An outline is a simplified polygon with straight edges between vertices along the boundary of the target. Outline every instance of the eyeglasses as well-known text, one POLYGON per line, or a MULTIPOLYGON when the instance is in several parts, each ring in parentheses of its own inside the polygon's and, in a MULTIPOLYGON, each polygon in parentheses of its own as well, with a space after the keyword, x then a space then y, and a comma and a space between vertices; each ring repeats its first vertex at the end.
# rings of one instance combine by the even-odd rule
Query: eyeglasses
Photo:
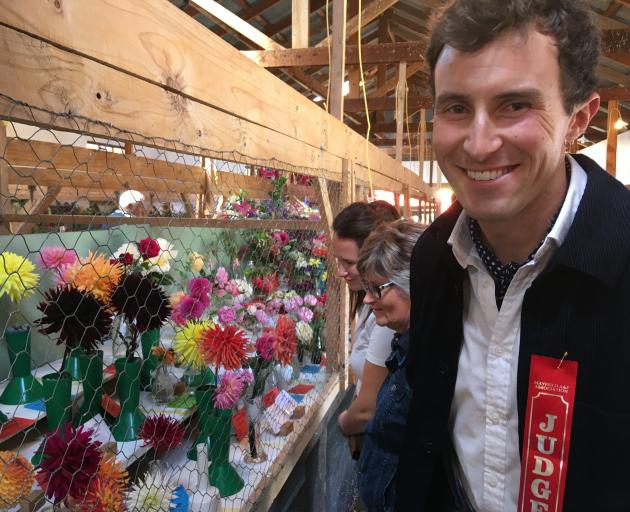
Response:
POLYGON ((365 281, 361 281, 362 286, 365 292, 370 294, 380 300, 382 297, 382 291, 390 287, 395 286, 395 282, 389 281, 380 285, 376 285, 365 281))

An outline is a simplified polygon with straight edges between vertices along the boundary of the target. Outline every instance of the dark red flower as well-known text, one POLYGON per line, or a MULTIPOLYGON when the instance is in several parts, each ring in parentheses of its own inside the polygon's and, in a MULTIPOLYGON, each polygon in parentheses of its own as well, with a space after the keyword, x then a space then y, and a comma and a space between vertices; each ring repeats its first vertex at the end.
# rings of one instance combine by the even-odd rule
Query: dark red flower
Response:
POLYGON ((71 497, 77 500, 83 500, 92 479, 96 476, 102 456, 99 447, 101 443, 92 439, 93 430, 83 430, 83 426, 75 429, 69 422, 65 426, 49 434, 44 442, 42 462, 36 468, 37 472, 36 477, 46 496, 55 502, 66 501, 71 497))
POLYGON ((155 240, 149 237, 148 237, 138 242, 138 249, 144 259, 146 259, 158 256, 160 252, 160 248, 159 243, 155 240))
POLYGON ((267 329, 257 340, 255 345, 257 353, 266 361, 270 361, 274 358, 275 352, 275 337, 273 332, 271 329, 267 329))
POLYGON ((271 276, 267 275, 260 277, 254 277, 252 280, 253 287, 257 290, 266 294, 270 294, 274 290, 278 289, 279 285, 279 280, 277 274, 273 273, 271 276))
POLYGON ((133 264, 134 260, 134 258, 132 254, 128 253, 124 253, 120 255, 118 259, 119 263, 123 264, 124 265, 129 265, 133 264))
POLYGON ((145 442, 144 446, 150 446, 155 450, 156 454, 161 454, 180 445, 184 435, 184 429, 179 421, 163 414, 147 416, 139 432, 139 437, 145 442))

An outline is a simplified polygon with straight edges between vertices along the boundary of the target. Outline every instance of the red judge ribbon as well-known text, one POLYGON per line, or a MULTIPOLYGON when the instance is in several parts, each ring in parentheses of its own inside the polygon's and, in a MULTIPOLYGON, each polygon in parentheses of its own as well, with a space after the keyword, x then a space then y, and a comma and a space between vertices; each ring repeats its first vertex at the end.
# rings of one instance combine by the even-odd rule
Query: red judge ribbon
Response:
POLYGON ((518 512, 562 512, 571 431, 578 363, 574 361, 563 360, 534 355, 531 359, 531 365, 528 392, 518 507, 518 512))

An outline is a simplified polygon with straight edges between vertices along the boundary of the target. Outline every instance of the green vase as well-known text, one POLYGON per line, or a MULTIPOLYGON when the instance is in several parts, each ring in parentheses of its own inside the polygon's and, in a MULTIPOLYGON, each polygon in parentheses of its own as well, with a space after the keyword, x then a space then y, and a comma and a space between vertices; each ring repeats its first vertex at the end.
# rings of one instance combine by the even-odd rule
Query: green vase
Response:
POLYGON ((156 328, 142 333, 141 336, 141 345, 143 357, 140 380, 141 390, 149 390, 151 387, 151 374, 156 368, 159 361, 157 357, 152 354, 152 348, 158 346, 160 338, 160 330, 156 328))
POLYGON ((218 489, 222 497, 230 496, 240 491, 244 486, 244 481, 229 462, 229 452, 232 411, 231 409, 216 409, 214 414, 210 416, 209 423, 208 456, 210 460, 208 479, 210 484, 218 489))
POLYGON ((67 372, 60 373, 53 373, 45 375, 42 380, 45 396, 44 398, 47 418, 47 431, 52 432, 59 428, 71 420, 72 412, 72 406, 71 391, 72 381, 71 377, 67 372))
POLYGON ((0 403, 11 405, 15 405, 28 403, 36 401, 44 397, 44 390, 42 385, 32 376, 30 366, 31 362, 30 355, 30 328, 15 330, 6 328, 5 336, 11 371, 11 376, 0 398, 0 403))
POLYGON ((74 419, 74 425, 77 426, 86 422, 101 413, 101 403, 103 395, 103 352, 99 350, 93 354, 81 354, 79 359, 81 368, 83 393, 83 403, 80 408, 74 419))
POLYGON ((78 347, 73 349, 72 349, 66 362, 65 367, 65 371, 69 373, 73 381, 82 381, 82 374, 80 362, 81 357, 85 354, 82 348, 78 347))
POLYGON ((210 428, 210 418, 214 413, 214 402, 213 402, 216 386, 212 385, 202 385, 195 390, 195 394, 198 420, 198 425, 199 433, 196 440, 188 452, 187 455, 190 460, 197 460, 197 453, 196 444, 205 443, 209 434, 210 428))
POLYGON ((140 375, 142 361, 138 357, 128 362, 127 358, 120 358, 115 361, 115 365, 117 376, 117 382, 118 398, 120 402, 121 409, 118 417, 115 421, 111 430, 115 440, 119 442, 136 440, 140 429, 145 418, 143 414, 139 409, 140 375))
POLYGON ((0 424, 2 424, 8 422, 8 418, 5 414, 0 411, 0 424))

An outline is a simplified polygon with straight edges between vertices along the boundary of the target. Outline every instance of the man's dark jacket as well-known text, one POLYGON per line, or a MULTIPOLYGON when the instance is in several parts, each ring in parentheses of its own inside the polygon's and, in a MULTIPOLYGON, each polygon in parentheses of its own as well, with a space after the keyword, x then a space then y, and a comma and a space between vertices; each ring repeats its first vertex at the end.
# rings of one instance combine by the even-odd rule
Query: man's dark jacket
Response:
MULTIPOLYGON (((579 362, 564 504, 565 511, 630 511, 630 191, 586 157, 578 155, 576 159, 588 174, 587 185, 574 220, 565 240, 547 267, 534 281, 524 296, 517 378, 517 397, 520 445, 522 450, 524 422, 531 356, 535 354, 557 358, 568 352, 567 359, 579 362)), ((448 424, 463 336, 463 285, 468 275, 457 263, 447 242, 462 208, 456 203, 426 230, 414 249, 411 265, 411 344, 408 365, 408 376, 413 395, 397 477, 397 510, 437 512, 450 509, 451 500, 443 463, 448 433, 448 424)))

